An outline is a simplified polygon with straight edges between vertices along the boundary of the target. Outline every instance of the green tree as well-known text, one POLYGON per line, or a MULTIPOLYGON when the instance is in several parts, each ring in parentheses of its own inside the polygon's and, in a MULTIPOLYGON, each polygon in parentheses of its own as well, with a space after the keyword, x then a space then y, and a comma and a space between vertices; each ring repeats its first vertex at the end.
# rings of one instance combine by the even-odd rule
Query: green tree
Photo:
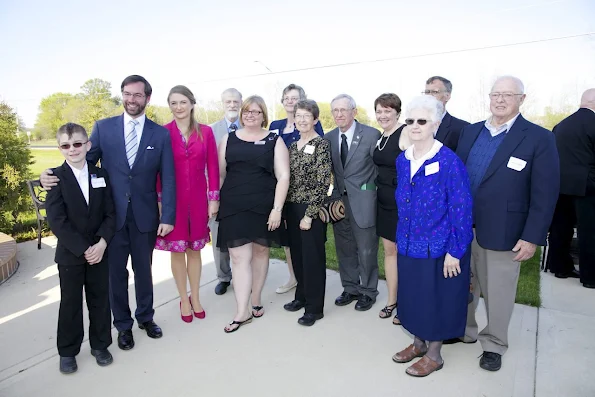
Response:
POLYGON ((36 139, 47 139, 53 137, 57 131, 58 128, 70 120, 65 117, 65 110, 75 98, 72 94, 59 92, 50 95, 42 99, 39 107, 39 111, 36 122, 33 128, 32 136, 36 139))
POLYGON ((31 163, 31 154, 25 142, 17 136, 18 119, 16 114, 10 106, 3 102, 0 102, 0 174, 2 178, 0 180, 0 231, 7 233, 12 233, 19 213, 30 209, 30 200, 25 182, 30 178, 29 166, 31 163))
POLYGON ((169 123, 173 118, 171 112, 169 108, 165 106, 152 105, 148 105, 145 110, 146 117, 150 119, 159 125, 163 125, 169 123))
POLYGON ((536 118, 535 122, 539 125, 551 131, 558 123, 571 114, 576 110, 569 106, 568 104, 557 109, 552 108, 554 107, 549 106, 544 109, 544 114, 536 118))
POLYGON ((75 107, 71 111, 76 109, 76 118, 69 120, 82 125, 90 132, 95 121, 108 117, 114 116, 119 113, 120 103, 119 99, 111 96, 111 83, 100 79, 95 78, 86 81, 81 87, 81 92, 77 97, 78 100, 75 107))

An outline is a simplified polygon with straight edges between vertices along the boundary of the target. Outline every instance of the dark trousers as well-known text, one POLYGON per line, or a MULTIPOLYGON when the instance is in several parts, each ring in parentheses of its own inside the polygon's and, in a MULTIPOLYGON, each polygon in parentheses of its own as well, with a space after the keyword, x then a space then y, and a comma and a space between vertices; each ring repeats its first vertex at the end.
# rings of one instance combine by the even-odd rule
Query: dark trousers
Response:
POLYGON ((61 300, 59 310, 57 338, 57 346, 60 357, 73 357, 78 354, 84 337, 83 320, 83 287, 84 287, 90 323, 89 328, 89 341, 92 349, 105 349, 112 344, 111 329, 111 318, 109 298, 109 285, 108 264, 105 259, 99 263, 94 265, 85 264, 81 265, 72 265, 66 266, 58 264, 61 294, 61 300))
POLYGON ((573 261, 570 253, 570 249, 574 231, 574 226, 577 225, 577 231, 579 246, 580 281, 584 283, 595 284, 595 196, 588 196, 582 197, 576 196, 560 195, 556 207, 550 229, 548 259, 549 270, 553 273, 571 272, 574 268, 573 261))
POLYGON ((326 278, 326 253, 325 249, 326 233, 326 225, 318 219, 313 219, 310 230, 301 230, 299 225, 308 205, 304 204, 286 203, 286 208, 289 243, 294 272, 298 283, 296 288, 295 299, 305 303, 305 313, 318 314, 323 313, 326 278))
POLYGON ((114 324, 118 331, 128 330, 132 328, 133 322, 129 305, 127 264, 129 256, 131 256, 134 275, 135 288, 137 308, 135 314, 138 323, 143 323, 152 320, 154 315, 153 302, 152 257, 157 235, 156 230, 145 233, 139 231, 135 221, 131 205, 129 204, 125 223, 122 229, 118 230, 109 245, 110 299, 114 320, 114 324))

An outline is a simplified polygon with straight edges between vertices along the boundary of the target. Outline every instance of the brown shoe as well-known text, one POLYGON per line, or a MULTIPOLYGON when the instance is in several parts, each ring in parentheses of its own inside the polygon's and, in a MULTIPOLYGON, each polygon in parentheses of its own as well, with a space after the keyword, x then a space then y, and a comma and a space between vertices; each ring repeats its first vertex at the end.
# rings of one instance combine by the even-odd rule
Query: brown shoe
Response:
POLYGON ((416 377, 423 377, 427 376, 433 372, 442 369, 445 362, 439 363, 431 359, 425 354, 420 360, 406 369, 406 373, 411 376, 416 377))
POLYGON ((420 350, 416 349, 414 345, 412 344, 405 349, 395 354, 392 358, 393 361, 397 363, 405 363, 409 362, 418 357, 424 356, 426 352, 425 350, 420 350))

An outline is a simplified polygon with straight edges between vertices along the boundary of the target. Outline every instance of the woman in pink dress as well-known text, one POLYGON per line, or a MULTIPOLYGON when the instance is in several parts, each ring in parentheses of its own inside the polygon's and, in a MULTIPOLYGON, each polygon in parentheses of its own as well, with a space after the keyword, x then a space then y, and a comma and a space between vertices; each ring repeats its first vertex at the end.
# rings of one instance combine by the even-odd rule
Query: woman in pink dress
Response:
MULTIPOLYGON (((195 97, 187 87, 179 85, 172 88, 168 96, 168 104, 175 120, 163 126, 170 131, 174 159, 176 180, 176 220, 173 231, 164 237, 157 237, 156 249, 171 251, 171 268, 180 296, 180 308, 182 321, 190 323, 194 316, 200 319, 205 318, 205 312, 200 304, 199 289, 202 265, 200 251, 210 240, 210 231, 208 227, 208 218, 216 216, 219 206, 219 169, 216 142, 211 128, 197 123, 194 116, 195 97), (189 280, 191 295, 187 296, 187 280, 189 280)), ((159 196, 161 195, 161 185, 158 179, 157 188, 159 196)))

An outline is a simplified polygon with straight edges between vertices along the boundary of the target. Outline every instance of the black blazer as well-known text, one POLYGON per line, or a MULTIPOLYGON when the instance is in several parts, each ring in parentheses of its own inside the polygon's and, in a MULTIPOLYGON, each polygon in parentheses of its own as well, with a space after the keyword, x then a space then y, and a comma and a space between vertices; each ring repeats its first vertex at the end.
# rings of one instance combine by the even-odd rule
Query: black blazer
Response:
POLYGON ((579 196, 595 196, 595 112, 586 108, 581 108, 576 112, 560 122, 553 130, 556 140, 560 162, 560 194, 579 196))
MULTIPOLYGON (((81 265, 87 263, 83 253, 91 246, 97 243, 102 236, 108 244, 115 233, 115 210, 110 185, 106 171, 88 163, 89 179, 89 206, 69 165, 65 162, 61 166, 53 169, 54 174, 60 179, 60 183, 47 192, 46 204, 47 219, 51 230, 58 239, 55 255, 55 262, 61 265, 81 265), (105 179, 105 187, 93 188, 91 182, 91 174, 105 179)), ((104 254, 104 260, 107 256, 107 249, 104 254)))
MULTIPOLYGON (((498 251, 510 251, 520 239, 543 246, 550 226, 559 193, 559 165, 554 136, 550 131, 528 121, 519 115, 497 150, 475 194, 473 205, 473 211, 476 237, 479 245, 486 249, 498 251), (523 162, 522 167, 515 167, 510 161, 523 162)), ((485 123, 485 121, 465 127, 461 134, 457 153, 466 165, 469 154, 485 123)))
POLYGON ((463 128, 470 124, 469 122, 456 118, 447 112, 442 120, 442 121, 436 134, 436 139, 452 150, 452 151, 456 152, 461 132, 463 128))

